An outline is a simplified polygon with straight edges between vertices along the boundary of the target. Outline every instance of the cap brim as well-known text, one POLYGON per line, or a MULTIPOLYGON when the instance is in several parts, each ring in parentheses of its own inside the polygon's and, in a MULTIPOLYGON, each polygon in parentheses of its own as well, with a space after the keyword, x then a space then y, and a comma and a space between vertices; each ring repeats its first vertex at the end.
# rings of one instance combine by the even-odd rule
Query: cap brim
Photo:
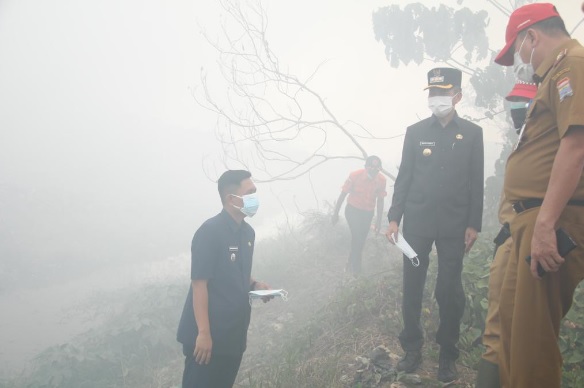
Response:
POLYGON ((511 49, 514 44, 515 40, 516 39, 513 39, 505 45, 505 46, 500 52, 497 56, 494 61, 498 64, 504 66, 512 66, 514 63, 514 57, 513 53, 511 49))
POLYGON ((447 85, 431 85, 424 88, 423 90, 426 90, 431 88, 448 89, 452 88, 454 86, 451 84, 447 85))
POLYGON ((531 87, 519 87, 515 86, 509 93, 505 98, 509 101, 513 101, 516 99, 521 98, 525 99, 530 100, 534 98, 537 92, 537 88, 535 86, 531 87))
POLYGON ((530 100, 534 98, 526 93, 512 93, 514 94, 510 94, 505 97, 506 100, 511 102, 520 99, 530 100))

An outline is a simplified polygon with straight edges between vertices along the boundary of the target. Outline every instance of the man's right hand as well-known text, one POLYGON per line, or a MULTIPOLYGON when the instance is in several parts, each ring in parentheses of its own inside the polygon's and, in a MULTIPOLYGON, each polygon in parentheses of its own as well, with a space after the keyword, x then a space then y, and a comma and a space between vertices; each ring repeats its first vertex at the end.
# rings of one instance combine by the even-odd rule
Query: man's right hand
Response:
POLYGON ((398 239, 398 235, 399 227, 396 221, 391 221, 387 229, 386 233, 386 237, 390 243, 395 244, 395 243, 398 239))
POLYGON ((332 215, 331 221, 332 225, 336 225, 336 224, 338 221, 338 213, 336 213, 332 215))
POLYGON ((199 333, 196 339, 195 347, 194 352, 195 361, 199 364, 209 364, 211 357, 212 343, 212 339, 210 333, 199 333))

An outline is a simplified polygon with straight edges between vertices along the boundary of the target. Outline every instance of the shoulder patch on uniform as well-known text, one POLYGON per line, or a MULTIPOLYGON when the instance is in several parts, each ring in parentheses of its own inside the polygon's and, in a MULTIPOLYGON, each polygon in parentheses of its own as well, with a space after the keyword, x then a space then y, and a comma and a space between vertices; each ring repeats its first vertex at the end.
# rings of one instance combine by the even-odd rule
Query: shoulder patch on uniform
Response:
POLYGON ((568 68, 565 68, 557 72, 552 78, 553 81, 555 81, 562 75, 570 71, 570 70, 569 66, 568 68))
POLYGON ((570 84, 570 79, 567 77, 563 78, 557 82, 557 87, 559 95, 560 102, 561 102, 566 98, 572 96, 573 96, 573 91, 570 84))
POLYGON ((563 51, 558 54, 555 61, 553 65, 554 69, 566 56, 568 51, 569 50, 565 49, 563 51))

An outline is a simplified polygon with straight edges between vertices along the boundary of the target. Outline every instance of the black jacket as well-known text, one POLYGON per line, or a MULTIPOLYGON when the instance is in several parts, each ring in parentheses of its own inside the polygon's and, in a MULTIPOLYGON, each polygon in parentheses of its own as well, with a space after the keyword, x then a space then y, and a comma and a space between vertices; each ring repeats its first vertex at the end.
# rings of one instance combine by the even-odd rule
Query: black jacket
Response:
POLYGON ((389 222, 395 221, 399 224, 403 216, 403 229, 405 233, 428 237, 461 237, 468 226, 481 231, 483 204, 484 154, 482 128, 456 115, 444 129, 436 117, 432 116, 408 127, 404 141, 401 165, 395 182, 391 208, 388 213, 389 222))
MULTIPOLYGON (((191 280, 206 279, 208 292, 208 310, 213 349, 213 354, 234 355, 242 354, 246 350, 247 333, 250 320, 251 308, 249 301, 250 282, 255 241, 255 230, 243 220, 239 226, 235 221, 224 209, 222 212, 204 222, 194 235, 191 246, 191 280)), ((177 340, 186 345, 194 347, 198 332, 194 311, 192 286, 189 289, 177 331, 177 340)))

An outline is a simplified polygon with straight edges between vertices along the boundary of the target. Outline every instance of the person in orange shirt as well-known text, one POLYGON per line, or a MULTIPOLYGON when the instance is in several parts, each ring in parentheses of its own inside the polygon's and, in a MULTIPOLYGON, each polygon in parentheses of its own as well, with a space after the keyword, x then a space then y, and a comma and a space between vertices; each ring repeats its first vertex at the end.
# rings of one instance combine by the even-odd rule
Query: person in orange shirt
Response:
POLYGON ((365 168, 351 172, 344 184, 335 206, 332 218, 333 225, 337 223, 339 210, 348 194, 347 204, 345 208, 345 214, 351 233, 351 247, 347 265, 347 269, 355 275, 359 275, 361 271, 361 256, 377 204, 375 232, 379 231, 383 212, 384 198, 386 194, 386 178, 379 173, 382 167, 381 161, 378 156, 372 155, 366 159, 365 168))

